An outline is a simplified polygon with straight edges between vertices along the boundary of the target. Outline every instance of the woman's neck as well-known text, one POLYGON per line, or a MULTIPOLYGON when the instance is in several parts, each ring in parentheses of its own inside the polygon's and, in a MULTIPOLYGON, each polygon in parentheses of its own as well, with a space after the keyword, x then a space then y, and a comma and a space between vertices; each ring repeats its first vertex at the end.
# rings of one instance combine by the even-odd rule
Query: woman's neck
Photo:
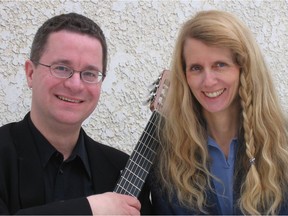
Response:
POLYGON ((225 112, 221 113, 207 113, 209 112, 204 113, 205 118, 207 123, 207 129, 208 135, 214 139, 220 147, 223 152, 227 158, 229 153, 231 140, 236 137, 237 137, 239 128, 239 111, 229 113, 225 112))

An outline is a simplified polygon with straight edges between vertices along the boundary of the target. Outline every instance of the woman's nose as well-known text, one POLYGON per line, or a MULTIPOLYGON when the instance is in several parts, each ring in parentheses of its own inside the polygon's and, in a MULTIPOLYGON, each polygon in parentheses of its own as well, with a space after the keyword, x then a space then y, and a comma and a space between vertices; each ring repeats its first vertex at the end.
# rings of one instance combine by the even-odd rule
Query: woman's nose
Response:
POLYGON ((203 84, 206 86, 213 86, 216 82, 217 84, 217 77, 215 73, 212 69, 205 69, 203 75, 204 73, 203 84))

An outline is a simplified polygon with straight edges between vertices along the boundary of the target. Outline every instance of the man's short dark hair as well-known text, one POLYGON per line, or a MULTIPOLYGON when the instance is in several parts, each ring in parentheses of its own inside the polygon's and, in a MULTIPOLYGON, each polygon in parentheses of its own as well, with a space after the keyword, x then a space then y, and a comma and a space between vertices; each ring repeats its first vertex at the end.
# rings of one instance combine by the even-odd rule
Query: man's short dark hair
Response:
POLYGON ((51 33, 60 31, 65 30, 72 32, 88 35, 95 38, 99 40, 102 46, 103 54, 103 73, 106 74, 107 64, 107 45, 105 37, 102 30, 95 22, 88 18, 82 15, 75 13, 70 13, 66 14, 62 14, 51 18, 46 21, 38 30, 34 38, 31 49, 30 58, 33 62, 39 62, 40 59, 45 49, 48 38, 51 33))

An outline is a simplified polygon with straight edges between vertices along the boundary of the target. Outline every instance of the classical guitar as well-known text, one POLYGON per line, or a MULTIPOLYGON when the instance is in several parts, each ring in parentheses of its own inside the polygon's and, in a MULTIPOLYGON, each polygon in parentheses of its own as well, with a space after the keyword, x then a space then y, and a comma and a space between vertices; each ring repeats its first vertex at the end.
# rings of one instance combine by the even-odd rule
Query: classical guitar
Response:
POLYGON ((163 103, 165 94, 169 86, 168 75, 169 70, 164 70, 158 78, 153 84, 154 87, 151 92, 151 97, 146 102, 150 104, 150 108, 153 112, 137 144, 128 160, 124 170, 123 170, 114 190, 114 192, 133 196, 138 197, 141 191, 147 177, 156 155, 156 151, 158 146, 158 142, 156 134, 157 130, 157 123, 160 116, 159 110, 160 110, 163 103))

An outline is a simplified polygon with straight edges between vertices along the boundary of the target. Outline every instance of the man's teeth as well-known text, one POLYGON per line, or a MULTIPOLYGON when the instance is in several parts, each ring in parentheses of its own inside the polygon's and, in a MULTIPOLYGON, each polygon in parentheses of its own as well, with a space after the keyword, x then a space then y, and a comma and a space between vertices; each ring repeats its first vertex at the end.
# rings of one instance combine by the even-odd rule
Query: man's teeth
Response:
POLYGON ((214 92, 211 92, 207 93, 209 92, 204 92, 204 93, 207 97, 214 98, 220 95, 224 92, 224 89, 214 92))
POLYGON ((58 98, 64 101, 70 102, 73 103, 79 103, 82 101, 78 100, 75 100, 66 98, 62 96, 58 96, 58 98))

